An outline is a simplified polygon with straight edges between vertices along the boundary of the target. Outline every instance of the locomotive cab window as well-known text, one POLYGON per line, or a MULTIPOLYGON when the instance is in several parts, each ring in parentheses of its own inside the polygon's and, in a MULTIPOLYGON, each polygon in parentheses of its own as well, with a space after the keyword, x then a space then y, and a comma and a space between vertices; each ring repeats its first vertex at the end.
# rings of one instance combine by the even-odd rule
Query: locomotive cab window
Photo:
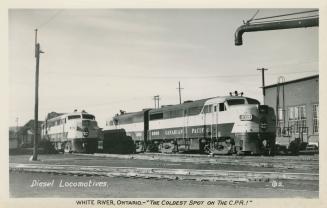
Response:
POLYGON ((87 114, 82 114, 82 118, 84 119, 95 120, 95 117, 93 115, 87 114))
POLYGON ((226 111, 226 108, 225 103, 219 103, 219 112, 224 111, 226 111))
POLYGON ((74 119, 78 119, 82 117, 79 115, 70 115, 72 116, 68 116, 68 120, 74 119))
POLYGON ((250 104, 260 104, 260 102, 254 99, 250 98, 246 98, 249 105, 250 104))
POLYGON ((227 100, 227 102, 229 106, 234 105, 238 105, 245 104, 245 100, 243 99, 229 99, 231 100, 227 100))

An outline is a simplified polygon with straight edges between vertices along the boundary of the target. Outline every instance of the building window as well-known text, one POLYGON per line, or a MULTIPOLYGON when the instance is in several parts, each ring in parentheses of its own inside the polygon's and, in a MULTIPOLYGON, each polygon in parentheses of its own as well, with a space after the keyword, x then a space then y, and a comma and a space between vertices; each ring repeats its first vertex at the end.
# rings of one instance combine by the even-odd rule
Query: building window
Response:
POLYGON ((277 135, 279 136, 283 135, 285 130, 284 127, 284 115, 283 108, 278 108, 277 113, 277 135))
POLYGON ((319 104, 314 104, 313 107, 313 133, 318 134, 319 132, 319 104))
POLYGON ((288 108, 289 116, 289 126, 291 127, 291 131, 294 133, 299 133, 304 132, 302 133, 307 133, 306 118, 306 110, 304 105, 302 106, 296 106, 290 107, 288 108))
POLYGON ((283 108, 278 108, 278 121, 283 121, 284 117, 284 115, 283 108))

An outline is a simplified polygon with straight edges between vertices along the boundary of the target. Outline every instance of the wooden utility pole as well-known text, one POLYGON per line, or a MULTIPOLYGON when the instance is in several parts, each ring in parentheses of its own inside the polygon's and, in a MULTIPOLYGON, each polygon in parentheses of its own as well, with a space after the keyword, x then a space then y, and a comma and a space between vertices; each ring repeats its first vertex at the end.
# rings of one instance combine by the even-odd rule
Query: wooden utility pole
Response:
POLYGON ((20 118, 16 117, 16 133, 17 143, 19 139, 18 132, 18 123, 19 119, 20 118))
POLYGON ((265 78, 264 71, 269 70, 265 68, 260 68, 262 69, 256 69, 262 72, 262 87, 263 97, 263 101, 264 103, 265 93, 265 78))
POLYGON ((179 88, 175 88, 179 90, 179 103, 181 104, 182 103, 181 98, 181 90, 185 88, 181 88, 180 86, 180 82, 179 80, 178 87, 179 88))
POLYGON ((37 41, 37 29, 35 29, 35 52, 36 64, 35 83, 35 99, 34 118, 34 142, 33 155, 32 160, 35 161, 37 160, 38 150, 38 109, 38 97, 39 79, 39 65, 40 53, 44 53, 40 50, 40 45, 37 41))

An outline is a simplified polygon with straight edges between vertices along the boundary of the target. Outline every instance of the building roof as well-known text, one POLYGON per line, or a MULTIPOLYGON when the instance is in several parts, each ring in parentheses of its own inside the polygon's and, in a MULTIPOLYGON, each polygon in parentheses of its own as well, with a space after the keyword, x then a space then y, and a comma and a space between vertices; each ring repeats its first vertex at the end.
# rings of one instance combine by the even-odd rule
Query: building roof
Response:
MULTIPOLYGON (((319 74, 317 75, 315 75, 301 78, 297 79, 284 82, 284 86, 285 85, 289 84, 303 81, 312 79, 319 78, 319 74)), ((268 85, 263 88, 268 88, 275 87, 279 84, 275 83, 277 84, 268 85)))
MULTIPOLYGON (((29 120, 21 129, 20 127, 19 134, 25 134, 27 131, 32 130, 30 131, 34 132, 34 120, 29 120)), ((43 121, 38 121, 38 127, 39 131, 41 128, 41 124, 42 126, 43 121)))
POLYGON ((9 131, 16 132, 17 132, 24 127, 20 126, 17 127, 15 126, 10 126, 12 127, 9 127, 9 131))
POLYGON ((52 113, 48 113, 46 117, 46 120, 48 120, 65 114, 67 113, 63 113, 51 112, 52 113))

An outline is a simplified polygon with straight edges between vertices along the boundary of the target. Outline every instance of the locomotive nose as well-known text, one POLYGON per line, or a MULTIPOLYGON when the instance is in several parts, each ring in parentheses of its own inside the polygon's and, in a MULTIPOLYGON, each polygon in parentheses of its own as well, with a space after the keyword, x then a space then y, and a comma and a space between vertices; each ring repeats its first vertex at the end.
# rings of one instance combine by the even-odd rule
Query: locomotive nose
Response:
POLYGON ((260 119, 260 124, 259 125, 261 130, 266 130, 268 125, 267 123, 267 119, 265 117, 260 119))
POLYGON ((89 132, 88 128, 84 128, 83 131, 83 133, 82 133, 84 137, 88 137, 89 136, 89 132))
POLYGON ((266 131, 268 128, 268 122, 269 124, 268 119, 269 121, 268 117, 272 115, 269 115, 269 106, 265 105, 260 105, 258 110, 260 115, 259 118, 260 116, 259 122, 259 126, 261 131, 266 131))
POLYGON ((259 113, 262 114, 268 114, 268 108, 270 108, 266 105, 260 105, 259 108, 259 113))

